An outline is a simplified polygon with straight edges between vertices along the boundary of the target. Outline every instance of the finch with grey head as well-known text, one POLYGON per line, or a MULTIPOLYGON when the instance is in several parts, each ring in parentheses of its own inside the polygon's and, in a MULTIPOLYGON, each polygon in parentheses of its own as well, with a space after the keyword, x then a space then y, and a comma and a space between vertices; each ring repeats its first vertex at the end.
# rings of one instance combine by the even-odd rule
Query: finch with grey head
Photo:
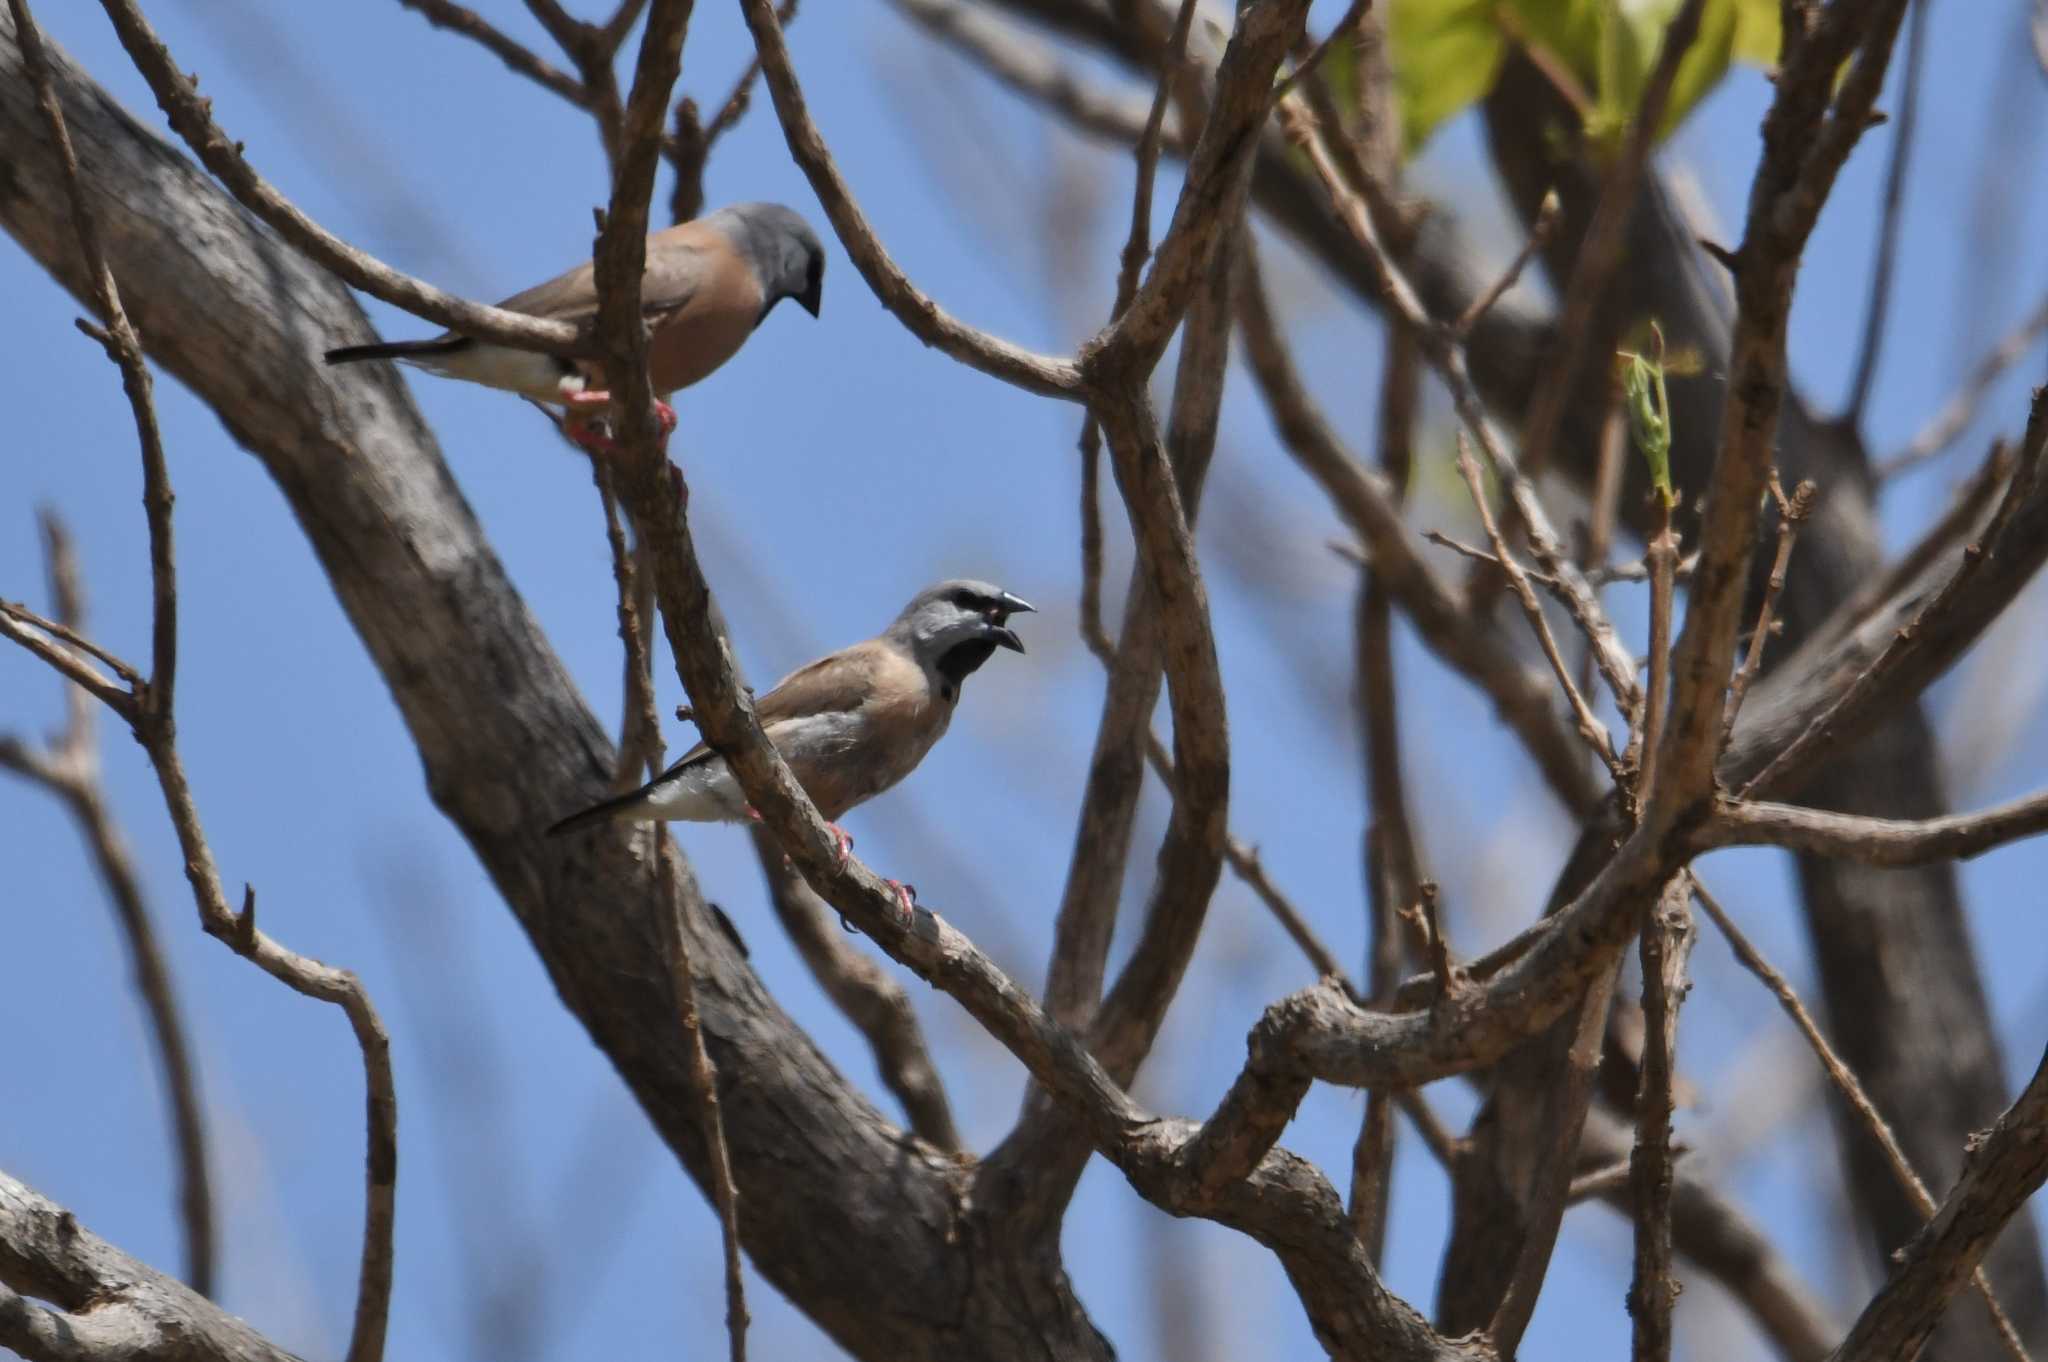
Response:
MULTIPOLYGON (((739 203, 648 236, 640 306, 648 331, 648 370, 657 399, 700 381, 731 358, 781 299, 793 298, 815 317, 820 309, 824 256, 820 240, 800 215, 778 203, 739 203)), ((344 346, 325 352, 329 365, 390 358, 439 374, 519 394, 569 410, 568 432, 588 447, 605 450, 611 444, 588 421, 611 402, 606 378, 596 361, 517 349, 449 332, 433 339, 344 346)), ((499 308, 588 327, 594 324, 598 305, 593 263, 586 263, 502 301, 499 308)), ((665 402, 656 405, 665 435, 676 419, 665 402)))
MULTIPOLYGON (((757 721, 837 836, 842 865, 853 843, 835 821, 846 812, 905 779, 947 730, 965 680, 1000 647, 1024 653, 1024 645, 1007 623, 1011 615, 1034 610, 1027 602, 986 582, 958 578, 920 591, 882 634, 811 662, 783 679, 756 702, 757 721)), ((755 816, 725 760, 700 742, 652 782, 564 819, 547 830, 554 837, 612 821, 740 822, 755 816)), ((912 896, 892 880, 908 918, 912 896)))

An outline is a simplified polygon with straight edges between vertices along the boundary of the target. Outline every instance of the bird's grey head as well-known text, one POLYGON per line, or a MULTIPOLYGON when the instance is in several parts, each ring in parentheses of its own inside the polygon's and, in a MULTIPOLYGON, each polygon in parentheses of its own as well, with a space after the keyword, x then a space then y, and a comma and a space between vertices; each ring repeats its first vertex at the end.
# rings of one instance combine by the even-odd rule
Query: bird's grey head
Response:
POLYGON ((965 677, 980 667, 998 646, 1024 653, 1022 641, 1006 624, 1011 615, 1035 610, 1029 603, 990 583, 969 579, 953 579, 925 589, 906 606, 884 636, 905 648, 928 671, 939 675, 947 699, 955 698, 965 677))
POLYGON ((756 270, 764 290, 762 318, 783 298, 793 298, 815 317, 819 314, 825 256, 818 236, 801 216, 784 205, 766 202, 747 202, 726 206, 710 216, 709 221, 734 241, 756 270))

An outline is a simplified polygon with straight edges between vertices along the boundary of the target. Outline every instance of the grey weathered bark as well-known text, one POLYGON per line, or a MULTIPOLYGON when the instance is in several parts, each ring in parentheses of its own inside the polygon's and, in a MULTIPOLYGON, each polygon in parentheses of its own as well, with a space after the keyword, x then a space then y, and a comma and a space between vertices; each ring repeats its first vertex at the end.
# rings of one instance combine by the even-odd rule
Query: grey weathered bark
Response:
POLYGON ((0 1348, 47 1362, 102 1362, 109 1358, 205 1359, 209 1362, 299 1362, 293 1355, 273 1345, 247 1325, 181 1283, 132 1258, 80 1226, 69 1212, 0 1172, 0 1279, 52 1304, 44 1306, 0 1284, 0 1348))
MULTIPOLYGON (((62 54, 53 52, 64 104, 123 293, 152 357, 206 400, 284 491, 415 738, 431 794, 489 870, 570 1008, 614 1062, 656 1127, 696 1175, 703 1161, 671 990, 661 957, 653 868, 612 840, 550 841, 533 834, 560 811, 563 790, 602 788, 611 770, 610 746, 491 553, 402 386, 392 377, 325 369, 323 348, 366 328, 346 289, 259 230, 210 181, 117 106, 62 54)), ((762 1273, 857 1356, 901 1358, 1109 1356, 1052 1258, 1000 1262, 963 1198, 968 1172, 893 1126, 844 1080, 777 1007, 706 913, 691 876, 681 882, 705 1032, 718 1064, 748 1247, 762 1273)), ((56 166, 37 130, 10 20, 0 17, 0 224, 74 292, 81 284, 56 166)))

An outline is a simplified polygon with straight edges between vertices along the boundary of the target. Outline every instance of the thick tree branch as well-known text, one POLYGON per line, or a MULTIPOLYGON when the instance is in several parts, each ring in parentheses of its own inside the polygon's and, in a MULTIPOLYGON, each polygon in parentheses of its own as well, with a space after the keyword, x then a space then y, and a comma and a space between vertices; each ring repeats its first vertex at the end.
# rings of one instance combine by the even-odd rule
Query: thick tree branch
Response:
POLYGON ((33 1362, 105 1362, 119 1358, 175 1358, 190 1362, 300 1362, 194 1291, 132 1258, 81 1226, 70 1212, 0 1172, 0 1284, 0 1345, 33 1362), (27 1296, 50 1302, 50 1307, 36 1305, 27 1296))

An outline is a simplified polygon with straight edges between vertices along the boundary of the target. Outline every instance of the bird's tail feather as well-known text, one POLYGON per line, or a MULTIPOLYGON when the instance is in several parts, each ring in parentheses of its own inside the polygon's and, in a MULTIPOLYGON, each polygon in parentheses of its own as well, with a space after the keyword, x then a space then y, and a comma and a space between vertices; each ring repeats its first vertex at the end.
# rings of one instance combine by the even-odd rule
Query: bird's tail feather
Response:
POLYGON ((547 837, 558 837, 625 817, 631 809, 645 800, 648 792, 645 786, 628 793, 606 800, 557 822, 546 830, 547 837))
POLYGON ((379 359, 399 359, 427 355, 449 354, 470 344, 470 338, 457 336, 427 340, 384 342, 342 347, 325 351, 325 362, 332 365, 379 359))

